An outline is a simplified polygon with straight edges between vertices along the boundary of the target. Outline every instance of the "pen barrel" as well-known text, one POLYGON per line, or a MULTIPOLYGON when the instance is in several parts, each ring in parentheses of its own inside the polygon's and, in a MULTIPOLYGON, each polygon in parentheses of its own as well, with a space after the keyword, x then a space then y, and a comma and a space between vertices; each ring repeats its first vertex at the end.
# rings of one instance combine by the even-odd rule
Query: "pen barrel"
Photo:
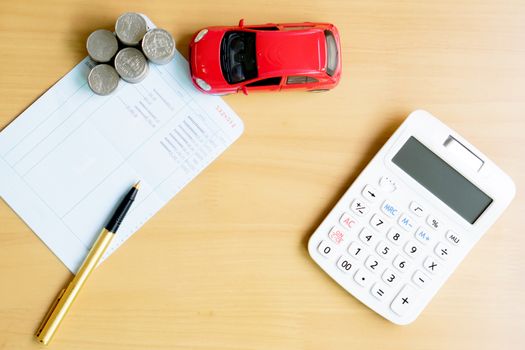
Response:
POLYGON ((75 299, 91 273, 95 269, 114 237, 114 233, 104 229, 101 233, 82 264, 72 281, 68 284, 67 288, 60 293, 54 303, 54 307, 48 313, 44 319, 36 334, 37 340, 44 344, 48 344, 65 316, 69 310, 75 299))

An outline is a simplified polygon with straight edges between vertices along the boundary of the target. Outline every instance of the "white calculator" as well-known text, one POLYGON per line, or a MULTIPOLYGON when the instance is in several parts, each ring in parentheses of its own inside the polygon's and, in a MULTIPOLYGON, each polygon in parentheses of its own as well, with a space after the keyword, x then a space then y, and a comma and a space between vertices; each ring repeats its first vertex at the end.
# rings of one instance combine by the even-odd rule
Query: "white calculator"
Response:
POLYGON ((411 113, 361 173, 310 238, 308 248, 312 259, 340 285, 367 306, 395 324, 403 325, 413 322, 474 245, 504 211, 515 195, 515 186, 511 178, 462 137, 427 112, 418 110, 411 113))

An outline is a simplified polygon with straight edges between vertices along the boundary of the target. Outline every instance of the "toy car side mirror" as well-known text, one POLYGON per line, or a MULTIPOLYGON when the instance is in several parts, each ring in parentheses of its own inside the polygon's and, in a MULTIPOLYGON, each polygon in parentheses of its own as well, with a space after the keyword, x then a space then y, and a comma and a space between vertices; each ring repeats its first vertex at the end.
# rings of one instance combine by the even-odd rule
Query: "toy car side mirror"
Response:
POLYGON ((242 91, 244 95, 248 95, 248 91, 246 87, 247 86, 242 85, 244 86, 241 86, 241 91, 242 91))
POLYGON ((240 28, 244 27, 244 19, 240 19, 238 27, 239 26, 240 28))

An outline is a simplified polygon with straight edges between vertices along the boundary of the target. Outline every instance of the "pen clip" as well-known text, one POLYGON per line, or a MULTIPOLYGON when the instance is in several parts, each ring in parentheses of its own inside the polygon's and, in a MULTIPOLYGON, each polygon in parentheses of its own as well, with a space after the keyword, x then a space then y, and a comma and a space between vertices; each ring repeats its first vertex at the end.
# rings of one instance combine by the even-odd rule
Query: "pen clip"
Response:
POLYGON ((35 335, 38 337, 42 331, 50 317, 59 302, 67 288, 63 288, 59 293, 55 300, 51 306, 48 310, 41 323, 35 335))

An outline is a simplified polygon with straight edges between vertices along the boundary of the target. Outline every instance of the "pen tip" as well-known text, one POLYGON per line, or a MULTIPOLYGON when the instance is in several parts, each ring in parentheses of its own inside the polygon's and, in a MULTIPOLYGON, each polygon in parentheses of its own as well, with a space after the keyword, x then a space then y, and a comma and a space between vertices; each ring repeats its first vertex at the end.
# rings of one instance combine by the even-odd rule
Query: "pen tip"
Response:
POLYGON ((136 182, 133 187, 137 189, 137 191, 140 187, 140 180, 136 182))

